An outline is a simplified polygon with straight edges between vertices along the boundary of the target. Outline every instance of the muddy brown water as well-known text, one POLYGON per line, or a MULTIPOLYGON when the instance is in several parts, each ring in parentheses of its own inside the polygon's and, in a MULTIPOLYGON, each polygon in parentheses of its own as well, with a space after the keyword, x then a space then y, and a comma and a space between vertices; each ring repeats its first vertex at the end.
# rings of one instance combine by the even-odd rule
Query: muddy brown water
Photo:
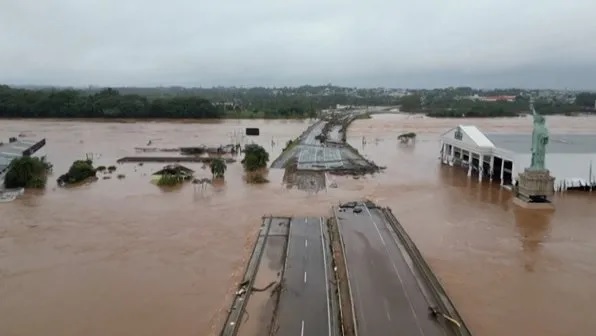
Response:
MULTIPOLYGON (((438 135, 459 123, 474 124, 491 131, 531 131, 531 120, 523 118, 476 120, 411 118, 399 115, 377 115, 372 119, 355 121, 347 135, 351 144, 377 163, 388 167, 385 172, 368 178, 333 177, 339 188, 312 194, 282 186, 283 171, 269 171, 270 184, 254 186, 244 184, 240 163, 230 164, 224 184, 197 191, 191 184, 165 192, 149 182, 151 173, 162 166, 158 164, 118 164, 118 172, 126 174, 125 180, 110 179, 71 189, 57 188, 54 181, 74 160, 94 152, 96 164, 111 165, 119 157, 135 154, 133 148, 145 146, 151 138, 155 147, 229 143, 231 133, 246 127, 260 127, 262 136, 246 139, 264 145, 274 159, 289 139, 298 136, 309 124, 302 121, 233 121, 197 123, 163 122, 114 123, 110 122, 0 120, 0 137, 4 139, 23 132, 48 139, 47 152, 56 169, 45 192, 28 192, 16 202, 0 204, 0 335, 214 335, 218 332, 264 214, 315 216, 328 215, 330 206, 340 201, 366 197, 393 209, 443 283, 471 330, 477 335, 543 335, 596 334, 596 319, 592 319, 596 290, 596 194, 570 193, 555 198, 557 211, 548 216, 514 209, 509 192, 489 183, 480 185, 458 169, 441 166, 438 160, 438 135), (395 136, 408 130, 419 133, 415 145, 398 145, 395 136)), ((549 117, 546 122, 553 131, 596 132, 596 118, 549 117)), ((200 178, 211 174, 199 164, 187 164, 200 178)))

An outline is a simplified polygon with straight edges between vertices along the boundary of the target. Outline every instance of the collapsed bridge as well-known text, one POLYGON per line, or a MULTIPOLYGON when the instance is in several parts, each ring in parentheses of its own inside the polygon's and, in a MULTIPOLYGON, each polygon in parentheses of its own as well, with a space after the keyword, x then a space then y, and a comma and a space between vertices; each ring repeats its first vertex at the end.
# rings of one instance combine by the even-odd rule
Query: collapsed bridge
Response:
POLYGON ((333 208, 330 218, 314 217, 265 217, 252 254, 220 335, 224 336, 239 335, 350 335, 385 336, 391 330, 406 335, 471 335, 445 291, 406 232, 388 208, 382 208, 369 201, 347 203, 333 208))

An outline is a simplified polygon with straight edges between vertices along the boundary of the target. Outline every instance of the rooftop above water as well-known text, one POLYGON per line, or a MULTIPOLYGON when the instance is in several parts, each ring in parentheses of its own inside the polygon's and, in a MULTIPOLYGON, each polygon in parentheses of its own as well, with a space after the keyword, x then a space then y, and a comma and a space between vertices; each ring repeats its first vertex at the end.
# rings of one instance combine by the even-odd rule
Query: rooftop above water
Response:
POLYGON ((36 146, 41 147, 45 144, 45 139, 37 140, 16 138, 12 138, 5 142, 0 140, 0 172, 3 172, 8 166, 13 159, 23 156, 23 153, 29 149, 36 146))

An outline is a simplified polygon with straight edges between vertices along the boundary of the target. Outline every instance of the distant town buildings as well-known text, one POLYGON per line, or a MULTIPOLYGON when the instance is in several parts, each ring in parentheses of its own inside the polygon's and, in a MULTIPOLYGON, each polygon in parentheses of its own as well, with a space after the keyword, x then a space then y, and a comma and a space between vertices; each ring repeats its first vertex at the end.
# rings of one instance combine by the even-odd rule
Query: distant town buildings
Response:
POLYGON ((511 95, 488 96, 481 96, 477 94, 475 94, 475 95, 467 97, 468 99, 472 100, 488 102, 496 102, 500 101, 509 102, 513 102, 515 101, 517 96, 511 95))

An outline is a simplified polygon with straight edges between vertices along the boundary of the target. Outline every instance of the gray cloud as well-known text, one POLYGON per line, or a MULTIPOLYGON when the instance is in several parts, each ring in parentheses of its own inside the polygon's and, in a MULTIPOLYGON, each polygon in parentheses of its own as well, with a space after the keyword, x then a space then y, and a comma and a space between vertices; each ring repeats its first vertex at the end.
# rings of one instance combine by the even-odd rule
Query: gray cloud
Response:
POLYGON ((151 0, 0 0, 0 82, 15 84, 74 85, 186 85, 190 86, 235 85, 289 85, 333 83, 354 86, 416 86, 431 87, 448 85, 561 87, 594 88, 596 68, 596 19, 596 3, 592 0, 524 0, 459 0, 455 1, 435 0, 360 0, 285 0, 220 0, 216 1, 190 0, 155 1, 151 0))

